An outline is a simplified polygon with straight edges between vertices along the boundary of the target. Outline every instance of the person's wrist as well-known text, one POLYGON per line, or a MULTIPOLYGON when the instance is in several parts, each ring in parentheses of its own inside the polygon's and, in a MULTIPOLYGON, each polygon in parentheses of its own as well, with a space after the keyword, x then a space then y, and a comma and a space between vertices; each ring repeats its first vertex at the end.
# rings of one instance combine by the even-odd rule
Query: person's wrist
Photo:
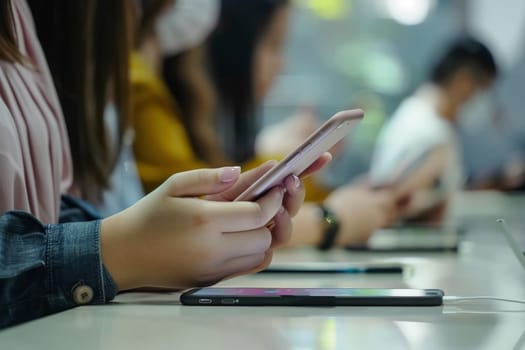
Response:
POLYGON ((102 262, 111 276, 117 287, 118 291, 122 291, 139 287, 141 286, 140 269, 135 267, 136 262, 134 258, 133 247, 133 241, 126 232, 127 232, 120 217, 121 213, 102 220, 100 228, 100 245, 102 262))

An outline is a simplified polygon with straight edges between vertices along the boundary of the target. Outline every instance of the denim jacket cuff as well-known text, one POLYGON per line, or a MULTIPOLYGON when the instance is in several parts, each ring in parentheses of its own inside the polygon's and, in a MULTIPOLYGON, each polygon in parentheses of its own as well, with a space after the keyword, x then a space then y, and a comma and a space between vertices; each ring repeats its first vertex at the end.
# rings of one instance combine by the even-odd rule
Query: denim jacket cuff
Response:
POLYGON ((49 302, 52 309, 66 309, 77 305, 94 304, 103 304, 113 299, 117 293, 116 287, 109 273, 103 265, 100 253, 100 220, 91 222, 71 223, 56 225, 50 225, 46 227, 47 234, 46 251, 47 279, 50 298, 49 302))

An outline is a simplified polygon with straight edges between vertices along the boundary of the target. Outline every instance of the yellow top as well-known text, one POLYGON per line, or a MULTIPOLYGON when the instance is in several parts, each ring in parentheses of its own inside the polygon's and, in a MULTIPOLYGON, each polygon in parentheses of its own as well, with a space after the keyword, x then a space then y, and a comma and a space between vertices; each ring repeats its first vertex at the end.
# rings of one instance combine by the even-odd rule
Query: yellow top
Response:
POLYGON ((139 174, 145 191, 149 192, 156 188, 174 173, 200 168, 206 168, 207 164, 199 160, 192 150, 190 142, 184 127, 179 117, 180 113, 177 106, 163 82, 149 67, 138 54, 132 54, 131 60, 132 108, 132 117, 135 133, 134 146, 133 146, 139 174))
MULTIPOLYGON (((132 114, 135 137, 133 146, 138 170, 145 192, 148 193, 157 187, 173 174, 180 172, 201 168, 208 168, 208 164, 200 160, 194 152, 183 124, 179 117, 180 112, 173 98, 164 83, 158 76, 142 59, 138 54, 134 53, 131 57, 132 114)), ((306 181, 307 192, 307 199, 314 201, 320 201, 326 196, 327 191, 315 184, 310 179, 306 181)), ((256 159, 255 159, 242 166, 246 169, 255 167, 268 159, 256 159)))

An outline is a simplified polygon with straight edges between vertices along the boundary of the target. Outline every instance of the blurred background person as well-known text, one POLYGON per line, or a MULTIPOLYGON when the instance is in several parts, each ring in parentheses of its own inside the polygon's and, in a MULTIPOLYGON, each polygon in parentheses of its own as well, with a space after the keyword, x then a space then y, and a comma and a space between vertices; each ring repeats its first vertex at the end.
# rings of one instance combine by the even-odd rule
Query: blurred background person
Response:
POLYGON ((71 142, 75 177, 73 194, 87 200, 105 217, 112 215, 136 203, 144 194, 137 171, 132 150, 133 130, 131 123, 130 107, 128 55, 132 47, 132 35, 133 19, 120 15, 114 20, 107 13, 126 13, 139 10, 117 2, 93 2, 82 4, 59 0, 44 3, 39 1, 29 0, 28 3, 33 11, 37 33, 42 44, 61 101, 71 142), (96 27, 89 34, 83 33, 91 25, 89 21, 96 21, 96 27))
MULTIPOLYGON (((195 131, 213 127, 209 120, 213 111, 213 91, 209 85, 207 76, 201 73, 203 64, 200 57, 199 41, 190 47, 182 48, 176 58, 170 57, 165 61, 170 63, 165 68, 173 87, 180 95, 184 94, 184 110, 171 93, 166 83, 162 80, 164 55, 173 56, 175 45, 169 41, 180 37, 184 41, 184 34, 191 32, 177 24, 173 28, 165 23, 181 19, 175 16, 179 9, 177 4, 169 1, 158 1, 154 2, 142 1, 143 15, 138 25, 134 52, 131 57, 132 118, 135 132, 133 148, 141 181, 145 192, 150 192, 175 172, 205 167, 212 165, 198 155, 192 145, 201 145, 202 134, 206 134, 211 137, 207 142, 213 142, 213 132, 202 133, 195 131), (172 37, 164 31, 173 30, 172 37), (181 88, 187 89, 182 93, 181 88)), ((213 12, 206 16, 210 22, 200 28, 202 32, 197 38, 204 39, 216 20, 214 5, 212 1, 202 8, 203 13, 207 11, 213 12)))
POLYGON ((525 107, 522 97, 519 93, 525 77, 525 55, 521 54, 517 60, 507 71, 503 72, 493 88, 485 95, 484 99, 466 109, 460 121, 460 128, 465 158, 465 165, 468 177, 467 187, 471 190, 497 190, 509 192, 523 191, 525 182, 525 124, 523 120, 523 111, 525 107))
POLYGON ((444 217, 448 203, 452 195, 460 191, 464 185, 464 175, 461 146, 457 130, 458 118, 465 105, 478 103, 497 76, 498 70, 494 57, 485 45, 470 37, 464 37, 453 42, 437 60, 431 71, 428 82, 423 85, 402 103, 382 131, 378 140, 370 172, 370 176, 372 183, 381 179, 382 184, 390 181, 404 192, 411 194, 411 202, 405 214, 409 218, 417 217, 432 221, 441 221, 444 217), (406 178, 398 180, 396 176, 397 171, 419 161, 413 172, 406 178))
POLYGON ((226 156, 223 151, 214 128, 213 118, 216 106, 215 95, 206 64, 206 53, 205 42, 208 36, 215 27, 219 15, 220 5, 220 0, 179 0, 175 3, 175 7, 160 19, 157 24, 157 33, 163 56, 162 69, 162 77, 180 110, 180 118, 185 128, 196 156, 211 165, 221 165, 232 162, 226 156))

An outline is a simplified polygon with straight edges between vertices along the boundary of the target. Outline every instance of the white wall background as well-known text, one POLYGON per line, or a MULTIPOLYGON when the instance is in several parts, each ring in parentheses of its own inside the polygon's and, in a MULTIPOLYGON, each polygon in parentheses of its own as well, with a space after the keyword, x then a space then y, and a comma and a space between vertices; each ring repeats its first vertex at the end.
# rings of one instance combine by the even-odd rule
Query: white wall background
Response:
POLYGON ((525 54, 525 0, 468 0, 467 27, 470 31, 488 44, 493 50, 504 68, 510 68, 517 62, 522 54, 525 54))

